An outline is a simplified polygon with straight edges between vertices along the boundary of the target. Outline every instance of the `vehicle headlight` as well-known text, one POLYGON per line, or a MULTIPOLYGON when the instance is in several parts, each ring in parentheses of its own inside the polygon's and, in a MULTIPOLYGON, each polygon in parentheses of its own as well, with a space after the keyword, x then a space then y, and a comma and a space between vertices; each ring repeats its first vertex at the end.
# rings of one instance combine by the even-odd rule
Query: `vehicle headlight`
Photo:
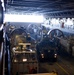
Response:
POLYGON ((57 54, 54 54, 54 58, 57 58, 57 54))
POLYGON ((54 55, 57 56, 57 54, 54 55))
POLYGON ((14 61, 14 62, 18 62, 15 58, 14 61))
POLYGON ((25 58, 24 57, 23 62, 26 62, 28 60, 25 58))

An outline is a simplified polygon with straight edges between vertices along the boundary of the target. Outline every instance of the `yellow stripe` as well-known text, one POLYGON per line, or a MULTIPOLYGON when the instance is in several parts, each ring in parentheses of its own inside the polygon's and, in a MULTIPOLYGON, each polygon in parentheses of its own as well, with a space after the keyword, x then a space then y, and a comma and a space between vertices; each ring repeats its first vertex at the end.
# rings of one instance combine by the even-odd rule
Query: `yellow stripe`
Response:
POLYGON ((70 75, 64 68, 57 63, 56 64, 68 75, 70 75))

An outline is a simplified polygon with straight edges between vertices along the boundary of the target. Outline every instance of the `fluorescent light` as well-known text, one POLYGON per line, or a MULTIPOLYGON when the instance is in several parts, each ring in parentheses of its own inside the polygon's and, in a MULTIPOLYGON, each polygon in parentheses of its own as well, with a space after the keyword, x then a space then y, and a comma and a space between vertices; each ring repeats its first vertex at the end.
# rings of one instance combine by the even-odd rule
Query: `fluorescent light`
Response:
POLYGON ((4 22, 30 22, 43 23, 43 21, 44 19, 42 15, 38 16, 40 15, 21 15, 9 14, 5 14, 5 17, 4 22))

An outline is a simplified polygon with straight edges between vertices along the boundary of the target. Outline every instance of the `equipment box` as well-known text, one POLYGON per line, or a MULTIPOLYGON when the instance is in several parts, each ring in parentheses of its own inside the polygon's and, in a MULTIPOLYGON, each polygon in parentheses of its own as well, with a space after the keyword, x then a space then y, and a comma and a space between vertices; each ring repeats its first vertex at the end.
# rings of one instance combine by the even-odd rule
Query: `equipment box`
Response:
POLYGON ((12 64, 12 75, 16 75, 25 74, 33 74, 38 73, 39 68, 38 65, 39 65, 38 62, 37 58, 36 51, 35 51, 29 50, 31 51, 17 51, 13 52, 15 53, 13 57, 12 64))

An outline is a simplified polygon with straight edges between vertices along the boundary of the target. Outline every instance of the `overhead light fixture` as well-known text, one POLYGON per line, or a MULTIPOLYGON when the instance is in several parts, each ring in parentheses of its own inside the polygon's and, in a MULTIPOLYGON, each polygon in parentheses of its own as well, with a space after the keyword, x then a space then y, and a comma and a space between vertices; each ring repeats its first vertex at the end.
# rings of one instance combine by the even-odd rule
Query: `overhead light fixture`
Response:
POLYGON ((44 19, 45 18, 41 15, 22 15, 10 14, 5 14, 4 22, 30 22, 39 23, 43 23, 44 19))

